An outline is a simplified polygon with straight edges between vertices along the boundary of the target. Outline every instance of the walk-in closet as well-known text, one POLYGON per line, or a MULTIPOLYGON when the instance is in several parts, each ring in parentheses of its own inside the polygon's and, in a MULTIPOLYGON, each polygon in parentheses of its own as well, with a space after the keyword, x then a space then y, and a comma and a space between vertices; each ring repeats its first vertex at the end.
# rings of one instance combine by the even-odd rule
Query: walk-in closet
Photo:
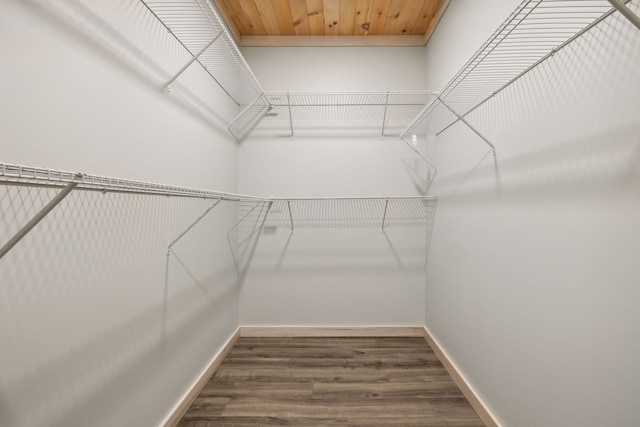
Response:
POLYGON ((0 0, 0 427, 137 426, 290 426, 629 427, 640 425, 640 314, 640 0, 0 0))

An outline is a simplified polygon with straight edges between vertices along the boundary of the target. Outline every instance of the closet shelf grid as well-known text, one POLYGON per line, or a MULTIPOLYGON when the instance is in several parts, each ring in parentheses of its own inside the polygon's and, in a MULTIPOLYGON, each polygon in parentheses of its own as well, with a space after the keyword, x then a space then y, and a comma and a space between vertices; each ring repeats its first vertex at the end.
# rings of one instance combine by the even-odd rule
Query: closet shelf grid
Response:
POLYGON ((0 248, 0 259, 74 190, 123 193, 144 195, 199 198, 214 200, 213 204, 169 244, 168 250, 222 201, 238 202, 240 206, 240 219, 229 229, 228 236, 245 221, 249 222, 253 219, 251 215, 258 211, 261 219, 258 227, 253 226, 253 233, 262 231, 264 227, 274 228, 282 227, 291 229, 317 227, 386 227, 426 226, 432 218, 435 207, 436 198, 423 196, 404 197, 320 198, 269 198, 175 186, 52 169, 0 163, 0 185, 11 186, 27 186, 62 189, 30 221, 0 248))
POLYGON ((189 61, 170 78, 166 84, 167 88, 190 66, 195 62, 201 65, 211 77, 239 107, 243 107, 261 97, 263 90, 244 59, 218 13, 209 0, 139 0, 165 28, 192 57, 189 61))
POLYGON ((491 141, 487 138, 466 119, 468 115, 480 107, 493 97, 547 59, 618 10, 640 29, 640 21, 633 11, 626 6, 632 0, 524 0, 509 17, 416 117, 402 133, 400 137, 407 142, 411 135, 420 134, 432 134, 439 135, 457 122, 462 122, 481 138, 495 154, 495 148, 491 141))
POLYGON ((229 130, 239 141, 247 136, 260 121, 261 129, 266 129, 269 134, 283 134, 287 136, 293 136, 298 132, 310 131, 315 132, 333 128, 359 135, 374 136, 399 136, 401 132, 411 121, 437 94, 431 91, 395 91, 391 92, 265 92, 263 97, 240 113, 229 125, 229 130))

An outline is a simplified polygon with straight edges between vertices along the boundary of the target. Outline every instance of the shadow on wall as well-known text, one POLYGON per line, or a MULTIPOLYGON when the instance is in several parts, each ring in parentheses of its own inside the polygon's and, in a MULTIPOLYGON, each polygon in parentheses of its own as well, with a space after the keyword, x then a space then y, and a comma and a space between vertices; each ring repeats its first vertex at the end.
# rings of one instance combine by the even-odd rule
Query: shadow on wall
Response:
MULTIPOLYGON (((226 229, 238 212, 235 206, 222 206, 175 246, 171 256, 167 257, 167 243, 182 231, 210 205, 211 201, 200 199, 77 191, 71 194, 0 261, 0 323, 6 325, 0 331, 3 350, 0 355, 0 424, 4 426, 122 425, 135 421, 139 425, 156 424, 207 362, 237 323, 237 279, 225 237, 226 229), (148 393, 155 390, 154 403, 148 402, 148 393), (134 409, 147 406, 151 409, 143 411, 134 409)), ((56 193, 51 189, 2 185, 0 189, 0 242, 4 243, 56 193)))
POLYGON ((191 59, 191 55, 164 29, 161 24, 144 6, 143 2, 85 3, 79 0, 30 0, 26 2, 15 2, 32 14, 42 16, 47 22, 56 24, 61 31, 69 32, 76 38, 85 43, 94 52, 98 51, 160 96, 163 102, 170 102, 196 117, 208 126, 217 130, 226 129, 228 120, 212 107, 209 96, 224 98, 224 92, 220 91, 213 80, 196 64, 180 79, 171 84, 171 90, 169 95, 166 85, 172 75, 191 59), (205 98, 200 88, 198 96, 190 88, 193 83, 209 80, 203 87, 211 87, 211 93, 207 93, 205 98))
POLYGON ((508 197, 540 194, 586 194, 614 188, 619 192, 637 191, 640 142, 640 105, 637 100, 640 95, 640 81, 637 76, 640 65, 640 32, 618 14, 614 14, 556 53, 468 115, 466 119, 496 145, 497 162, 492 166, 486 153, 486 145, 480 138, 459 122, 440 134, 432 148, 434 161, 441 171, 433 187, 434 194, 443 197, 476 197, 499 196, 502 189, 508 197))

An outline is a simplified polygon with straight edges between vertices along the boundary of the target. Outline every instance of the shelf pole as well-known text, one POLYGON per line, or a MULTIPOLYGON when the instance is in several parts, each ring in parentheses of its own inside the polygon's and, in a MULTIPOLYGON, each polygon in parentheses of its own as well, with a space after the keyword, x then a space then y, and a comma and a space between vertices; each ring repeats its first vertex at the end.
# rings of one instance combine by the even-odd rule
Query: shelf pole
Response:
POLYGON ((170 80, 166 83, 165 88, 167 88, 192 64, 197 61, 200 56, 219 38, 222 33, 218 31, 218 34, 202 49, 191 58, 170 80))
POLYGON ((382 230, 384 231, 385 224, 387 211, 389 201, 388 198, 385 202, 384 213, 383 212, 382 230))
POLYGON ((640 18, 624 4, 617 0, 608 0, 611 5, 616 9, 636 27, 640 30, 640 18))
POLYGON ((290 98, 290 94, 291 93, 287 92, 287 100, 289 117, 290 125, 291 136, 293 137, 294 135, 293 125, 292 116, 291 105, 290 98))
POLYGON ((389 92, 387 92, 385 98, 384 110, 382 124, 381 136, 385 137, 384 136, 385 125, 387 113, 388 103, 389 96, 389 92))
POLYGON ((63 200, 79 183, 77 182, 71 182, 66 186, 43 208, 20 230, 0 249, 0 259, 5 255, 23 238, 63 200))
POLYGON ((493 144, 476 129, 463 117, 458 114, 450 107, 446 104, 442 98, 438 96, 438 99, 442 104, 444 106, 470 129, 484 141, 488 145, 489 145, 492 150, 492 154, 495 155, 495 148, 493 144))
POLYGON ((292 217, 292 213, 290 205, 290 201, 287 201, 287 203, 289 214, 291 226, 292 233, 294 230, 294 225, 292 217))
POLYGON ((185 235, 199 222, 212 210, 221 202, 222 198, 218 198, 215 203, 211 206, 199 217, 186 229, 176 238, 168 245, 168 249, 167 253, 169 254, 173 245, 176 243, 185 235))

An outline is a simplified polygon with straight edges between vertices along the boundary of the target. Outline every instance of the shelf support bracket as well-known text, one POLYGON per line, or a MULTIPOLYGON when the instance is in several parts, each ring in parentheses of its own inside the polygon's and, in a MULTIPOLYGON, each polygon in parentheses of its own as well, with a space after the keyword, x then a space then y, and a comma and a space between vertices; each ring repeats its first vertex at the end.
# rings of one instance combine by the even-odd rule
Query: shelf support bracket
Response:
POLYGON ((382 225, 382 229, 384 232, 386 217, 388 206, 389 201, 388 198, 385 202, 385 205, 383 215, 382 225))
POLYGON ((197 61, 200 56, 219 38, 222 32, 218 32, 218 34, 203 48, 190 59, 170 80, 166 83, 165 88, 169 88, 170 85, 191 65, 196 61, 197 61))
POLYGON ((200 216, 190 225, 178 236, 168 245, 167 256, 170 253, 172 246, 176 243, 194 227, 198 223, 212 210, 222 201, 222 198, 218 198, 212 206, 211 206, 200 216))
POLYGON ((289 118, 290 126, 291 137, 295 136, 294 135, 293 123, 292 118, 292 111, 289 92, 287 92, 287 101, 289 118))
POLYGON ((495 148, 493 144, 484 136, 472 125, 463 117, 454 111, 451 107, 446 104, 442 98, 438 96, 439 102, 445 107, 461 121, 471 130, 483 140, 491 148, 493 156, 495 156, 495 148))
POLYGON ((294 225, 293 221, 291 208, 290 205, 290 201, 287 201, 287 205, 290 219, 291 229, 292 233, 294 230, 294 225))
POLYGON ((611 5, 616 9, 636 27, 640 30, 640 18, 623 3, 617 0, 608 0, 611 5))
POLYGON ((388 105, 389 96, 389 92, 387 92, 385 98, 384 111, 383 115, 382 124, 381 136, 384 137, 384 133, 386 120, 388 105))
POLYGON ((0 259, 3 257, 21 240, 65 198, 72 190, 78 186, 79 182, 70 182, 45 206, 2 247, 0 249, 0 259))

